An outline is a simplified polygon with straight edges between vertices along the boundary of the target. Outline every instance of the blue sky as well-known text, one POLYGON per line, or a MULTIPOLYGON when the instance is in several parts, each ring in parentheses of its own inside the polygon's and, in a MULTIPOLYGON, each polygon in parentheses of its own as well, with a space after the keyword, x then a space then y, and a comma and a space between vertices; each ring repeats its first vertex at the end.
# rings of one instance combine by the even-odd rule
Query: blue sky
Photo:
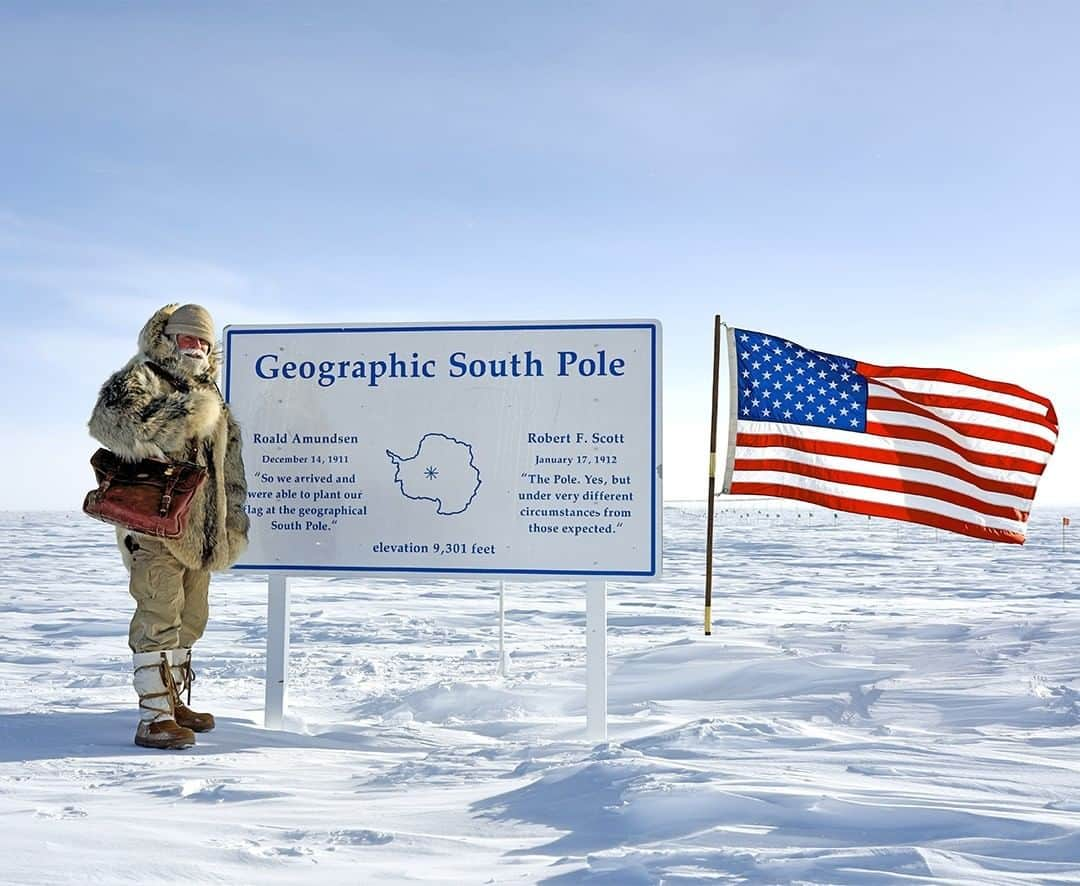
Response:
POLYGON ((0 508, 76 508, 90 478, 85 422, 101 381, 132 354, 137 330, 154 309, 169 301, 200 301, 224 323, 657 317, 665 329, 665 479, 670 499, 704 496, 712 315, 866 361, 949 366, 1024 384, 1056 401, 1063 433, 1036 504, 1080 500, 1080 449, 1070 437, 1080 408, 1080 215, 1080 62, 1075 46, 1080 10, 1075 4, 648 3, 145 4, 5 3, 0 16, 0 318, 8 334, 0 359, 7 430, 0 452, 6 464, 24 466, 0 493, 0 508))

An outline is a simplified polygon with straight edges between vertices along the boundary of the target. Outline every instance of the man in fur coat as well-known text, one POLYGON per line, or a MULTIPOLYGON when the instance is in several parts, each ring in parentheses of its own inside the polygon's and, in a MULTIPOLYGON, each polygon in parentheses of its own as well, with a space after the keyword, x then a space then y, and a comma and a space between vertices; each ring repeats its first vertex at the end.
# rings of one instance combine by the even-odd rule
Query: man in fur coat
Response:
POLYGON ((184 748, 195 744, 195 733, 214 728, 213 715, 192 711, 181 701, 181 691, 189 693, 194 674, 191 665, 191 648, 202 636, 208 617, 208 592, 211 571, 225 570, 237 560, 246 545, 249 521, 244 510, 246 487, 239 428, 223 401, 215 381, 219 366, 215 329, 209 313, 200 305, 164 306, 153 315, 140 332, 138 353, 103 384, 89 424, 90 434, 119 457, 134 461, 146 458, 193 461, 207 468, 208 477, 193 499, 185 534, 176 540, 162 539, 118 528, 117 535, 122 557, 130 573, 129 590, 137 606, 128 632, 141 717, 135 736, 136 745, 154 748, 184 748))

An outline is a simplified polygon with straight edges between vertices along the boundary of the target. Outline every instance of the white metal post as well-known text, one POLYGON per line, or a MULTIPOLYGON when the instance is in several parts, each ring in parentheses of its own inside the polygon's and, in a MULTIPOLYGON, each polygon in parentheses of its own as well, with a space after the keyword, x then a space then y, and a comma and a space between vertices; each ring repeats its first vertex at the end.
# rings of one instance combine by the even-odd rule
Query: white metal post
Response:
POLYGON ((606 581, 587 581, 586 618, 586 732, 588 740, 607 741, 607 655, 606 632, 606 581))
POLYGON ((505 583, 500 580, 499 585, 498 637, 498 665, 497 672, 500 677, 505 677, 507 673, 504 640, 505 606, 505 583))
POLYGON ((287 703, 289 636, 290 578, 285 574, 273 573, 269 577, 267 616, 267 634, 264 721, 265 728, 278 730, 282 729, 287 703))

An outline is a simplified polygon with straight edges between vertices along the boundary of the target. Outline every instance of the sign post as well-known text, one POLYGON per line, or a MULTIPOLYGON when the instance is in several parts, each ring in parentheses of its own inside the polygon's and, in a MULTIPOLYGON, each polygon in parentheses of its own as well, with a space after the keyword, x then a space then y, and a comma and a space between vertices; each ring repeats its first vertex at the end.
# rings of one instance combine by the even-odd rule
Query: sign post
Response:
MULTIPOLYGON (((286 708, 289 592, 286 577, 299 574, 490 578, 516 581, 561 579, 587 582, 588 715, 590 736, 607 732, 599 713, 606 699, 604 582, 655 579, 661 572, 661 334, 657 320, 377 325, 230 326, 225 331, 225 395, 243 430, 251 530, 249 547, 235 569, 270 575, 266 724, 280 726, 286 708)), ((500 670, 505 670, 500 614, 500 670)))
POLYGON ((269 576, 267 620, 266 662, 264 724, 266 728, 278 730, 282 729, 284 716, 287 706, 287 665, 289 646, 290 579, 286 574, 274 573, 269 576))
POLYGON ((591 581, 587 583, 586 616, 586 732, 588 739, 596 741, 607 741, 607 683, 606 586, 604 581, 591 581))
POLYGON ((507 676, 508 671, 504 640, 505 636, 505 582, 499 581, 498 631, 498 659, 497 672, 500 677, 507 676))

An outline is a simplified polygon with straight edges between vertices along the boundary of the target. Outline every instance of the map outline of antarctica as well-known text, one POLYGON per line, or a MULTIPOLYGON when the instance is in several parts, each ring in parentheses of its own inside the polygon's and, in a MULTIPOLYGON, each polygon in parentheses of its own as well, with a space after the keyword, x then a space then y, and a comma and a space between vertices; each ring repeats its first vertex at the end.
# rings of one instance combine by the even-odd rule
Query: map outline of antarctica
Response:
POLYGON ((445 517, 463 513, 475 498, 482 483, 481 475, 475 463, 471 444, 446 434, 431 431, 423 435, 417 445, 415 454, 407 458, 399 455, 388 448, 384 451, 395 467, 394 481, 405 498, 416 501, 433 501, 437 504, 436 513, 445 517), (432 490, 432 494, 420 494, 424 482, 440 481, 444 486, 432 490), (406 469, 413 475, 402 477, 403 466, 414 464, 418 467, 406 469), (467 473, 470 469, 475 478, 471 491, 466 492, 471 482, 467 473), (460 483, 460 489, 451 485, 448 493, 442 492, 448 484, 460 483), (426 444, 432 440, 436 441, 434 454, 426 444), (455 473, 455 467, 465 471, 464 478, 455 473), (452 499, 449 506, 461 505, 453 510, 449 510, 447 499, 452 499), (459 447, 464 449, 463 453, 458 452, 459 447), (466 455, 467 462, 461 461, 466 455))

